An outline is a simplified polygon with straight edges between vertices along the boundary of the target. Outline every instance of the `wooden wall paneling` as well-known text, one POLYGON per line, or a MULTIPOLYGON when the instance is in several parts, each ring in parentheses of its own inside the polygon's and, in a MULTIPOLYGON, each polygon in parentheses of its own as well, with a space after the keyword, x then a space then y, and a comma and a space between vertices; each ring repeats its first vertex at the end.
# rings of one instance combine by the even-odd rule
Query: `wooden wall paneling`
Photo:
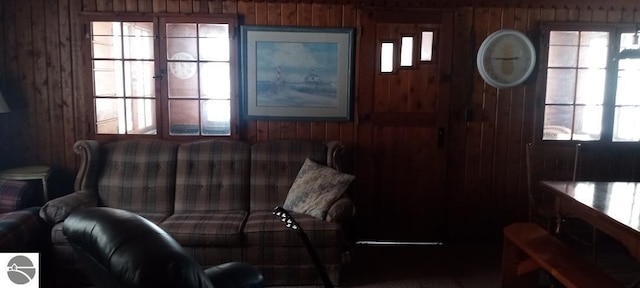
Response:
MULTIPOLYGON (((126 11, 126 5, 125 0, 113 0, 112 3, 114 12, 122 12, 126 11)), ((137 0, 136 1, 137 3, 137 0)))
POLYGON ((89 75, 85 69, 84 61, 81 57, 83 54, 83 40, 85 36, 83 23, 81 18, 80 13, 84 7, 76 0, 70 0, 69 5, 71 44, 71 54, 73 77, 73 93, 74 97, 73 110, 74 124, 76 131, 75 139, 89 139, 90 124, 86 120, 87 110, 91 111, 92 103, 87 101, 86 97, 87 93, 84 81, 92 81, 91 77, 85 79, 85 75, 89 75))
POLYGON ((193 13, 209 13, 208 5, 208 1, 204 0, 204 1, 197 0, 193 0, 193 13))
POLYGON ((72 149, 73 145, 76 142, 73 107, 74 99, 73 86, 72 51, 71 35, 70 10, 69 0, 60 0, 58 5, 59 27, 59 43, 58 41, 60 56, 60 83, 62 99, 62 104, 60 108, 63 118, 62 120, 64 129, 61 135, 64 140, 65 161, 61 165, 69 171, 75 171, 76 156, 72 149))
POLYGON ((166 12, 171 13, 176 13, 180 12, 180 0, 166 0, 166 12))
POLYGON ((191 0, 179 0, 180 12, 181 13, 193 13, 194 9, 193 8, 193 1, 191 0))
MULTIPOLYGON (((277 132, 277 127, 273 126, 275 124, 269 123, 272 121, 260 120, 256 120, 257 130, 256 141, 264 141, 276 139, 272 136, 280 133, 277 132)), ((254 2, 255 8, 255 25, 268 25, 268 17, 267 2, 254 2)))
POLYGON ((109 12, 114 11, 113 1, 111 0, 96 0, 96 10, 100 12, 109 12))
POLYGON ((130 12, 137 12, 138 10, 138 0, 126 0, 125 7, 125 11, 130 12))
MULTIPOLYGON (((222 13, 239 14, 238 11, 238 7, 236 3, 237 2, 219 0, 215 0, 213 6, 215 7, 219 4, 216 4, 222 2, 220 5, 222 9, 222 13)), ((210 7, 212 6, 211 2, 213 1, 210 1, 210 7)), ((215 12, 216 11, 215 9, 211 12, 215 12)))
MULTIPOLYGON (((475 42, 480 40, 475 40, 473 23, 474 9, 469 7, 455 9, 454 38, 453 48, 452 79, 456 80, 457 84, 452 86, 452 93, 450 105, 451 109, 449 125, 447 170, 448 196, 448 203, 447 226, 452 227, 463 227, 466 219, 465 211, 467 200, 465 194, 467 166, 467 130, 471 122, 478 122, 478 113, 474 113, 468 121, 465 118, 466 109, 471 107, 470 99, 473 91, 473 76, 476 70, 474 56, 475 42)), ((465 234, 463 229, 448 229, 448 239, 458 239, 465 234)))
POLYGON ((81 10, 82 11, 97 11, 97 5, 96 1, 98 0, 75 0, 78 1, 82 1, 81 10))
POLYGON ((26 102, 27 108, 20 112, 25 113, 22 125, 24 132, 21 138, 23 145, 20 151, 16 151, 21 159, 25 162, 24 164, 35 162, 32 151, 37 151, 36 134, 38 130, 35 116, 36 112, 35 108, 34 77, 33 73, 34 61, 30 52, 33 48, 32 43, 31 14, 31 6, 29 1, 17 1, 15 5, 16 13, 16 42, 18 74, 20 83, 17 91, 21 94, 22 98, 26 102))
MULTIPOLYGON (((481 206, 484 204, 482 198, 489 195, 484 195, 480 185, 482 168, 482 147, 481 142, 484 135, 483 130, 487 112, 484 109, 484 92, 486 84, 477 72, 477 68, 474 66, 473 82, 472 86, 473 88, 469 105, 473 107, 474 121, 468 123, 466 147, 467 157, 465 164, 465 184, 462 196, 464 200, 459 208, 464 214, 460 216, 463 225, 459 226, 461 230, 459 237, 466 238, 475 233, 469 229, 477 225, 482 217, 481 206), (478 217, 473 217, 473 224, 466 220, 467 215, 478 215, 478 217)), ((475 8, 473 18, 473 28, 474 32, 473 39, 477 39, 472 50, 475 56, 481 43, 491 32, 489 25, 490 12, 489 8, 475 8)))
POLYGON ((148 13, 153 12, 153 0, 138 0, 138 12, 143 13, 148 13))
POLYGON ((208 9, 209 13, 229 13, 224 11, 223 1, 221 0, 210 0, 208 1, 201 1, 203 2, 207 2, 208 4, 208 9))
MULTIPOLYGON (((495 136, 492 152, 483 152, 484 155, 493 154, 493 161, 491 170, 492 178, 492 201, 488 202, 489 208, 488 213, 490 217, 489 223, 494 226, 491 227, 494 232, 502 227, 500 220, 505 213, 506 208, 503 204, 507 196, 506 183, 509 174, 508 165, 510 140, 511 124, 511 115, 512 111, 511 102, 515 96, 516 90, 520 90, 521 85, 512 88, 491 90, 497 92, 495 95, 496 108, 495 113, 495 136)), ((515 29, 515 9, 510 7, 501 9, 501 24, 500 29, 515 29)))
POLYGON ((153 0, 152 5, 152 11, 155 13, 159 13, 166 12, 167 8, 167 0, 153 0))
MULTIPOLYGON (((312 6, 310 3, 298 2, 300 3, 295 3, 296 7, 295 22, 297 26, 306 27, 312 26, 312 6)), ((311 121, 299 121, 295 123, 296 127, 296 132, 298 139, 311 139, 311 121)))
MULTIPOLYGON (((479 194, 485 196, 480 198, 476 209, 480 209, 479 214, 477 227, 482 227, 486 229, 491 226, 492 222, 494 203, 500 196, 498 191, 492 187, 494 183, 496 175, 494 175, 496 165, 496 153, 501 152, 496 149, 496 145, 498 141, 504 139, 498 139, 498 114, 500 111, 498 108, 498 97, 499 89, 494 88, 484 82, 484 88, 483 95, 477 95, 482 98, 483 112, 482 136, 477 143, 480 147, 480 166, 477 185, 479 189, 479 194)), ((501 29, 503 8, 490 8, 488 22, 487 35, 501 29)))
MULTIPOLYGON (((342 27, 355 28, 354 38, 353 44, 355 49, 357 49, 356 40, 360 31, 358 30, 357 19, 357 9, 355 5, 351 4, 342 5, 342 12, 341 23, 342 27)), ((350 121, 341 123, 340 134, 339 138, 344 145, 347 145, 347 149, 353 149, 353 145, 355 144, 355 126, 357 122, 355 119, 356 115, 355 107, 352 107, 352 111, 353 119, 350 121)), ((352 53, 354 63, 353 67, 352 80, 355 84, 356 72, 355 57, 356 53, 352 53)), ((357 96, 355 89, 355 85, 353 85, 351 90, 352 102, 352 106, 355 106, 355 100, 357 96)), ((346 171, 352 171, 356 159, 351 159, 346 171)), ((354 152, 347 156, 355 157, 354 152)))
POLYGON ((63 101, 62 97, 61 84, 60 42, 60 37, 59 28, 60 30, 58 1, 45 1, 45 6, 44 11, 46 11, 45 19, 46 57, 46 75, 47 77, 45 85, 49 99, 49 109, 50 117, 47 121, 51 126, 48 130, 50 134, 50 141, 51 159, 50 164, 57 163, 65 163, 65 152, 70 151, 65 144, 63 135, 65 130, 62 109, 63 101))
POLYGON ((36 154, 36 163, 48 164, 52 163, 51 146, 51 125, 55 125, 55 123, 49 123, 50 119, 50 109, 49 96, 47 86, 47 67, 46 28, 44 8, 44 0, 34 0, 30 1, 31 5, 32 50, 33 64, 32 70, 34 79, 34 93, 30 106, 34 106, 36 109, 30 109, 34 114, 34 125, 38 127, 35 137, 39 153, 36 154), (45 127, 48 123, 50 127, 45 127))
MULTIPOLYGON (((327 4, 325 9, 326 21, 327 21, 325 25, 328 27, 342 27, 342 5, 336 4, 327 4)), ((340 140, 341 130, 341 122, 327 122, 325 126, 325 140, 340 140)))
MULTIPOLYGON (((282 26, 281 11, 280 3, 266 3, 264 13, 266 17, 266 25, 271 26, 282 26)), ((285 128, 283 127, 287 121, 268 121, 268 140, 283 139, 283 134, 287 133, 285 128)))
POLYGON ((592 10, 592 22, 606 22, 607 14, 607 10, 597 8, 592 10))
MULTIPOLYGON (((238 1, 236 6, 238 14, 243 16, 242 19, 241 24, 250 25, 256 25, 256 16, 255 5, 252 3, 242 1, 238 1)), ((257 121, 249 120, 245 119, 243 114, 241 118, 241 130, 242 134, 240 136, 241 139, 245 139, 251 143, 254 143, 258 141, 258 128, 257 121)), ((243 113, 242 108, 241 106, 239 110, 243 113)), ((238 97, 242 97, 240 94, 238 97)), ((241 101, 238 103, 242 103, 241 101)))
MULTIPOLYGON (((270 9, 270 18, 275 17, 279 17, 279 21, 280 25, 285 26, 297 26, 296 8, 296 3, 279 3, 277 9, 270 9)), ((280 139, 299 139, 297 127, 297 121, 282 121, 281 124, 280 139)))
MULTIPOLYGON (((525 130, 526 122, 526 109, 527 98, 534 96, 535 86, 535 76, 531 76, 521 87, 514 89, 511 100, 510 127, 507 151, 508 156, 506 165, 508 174, 505 187, 505 197, 503 204, 507 211, 504 218, 496 224, 503 226, 508 223, 527 218, 527 204, 526 181, 524 181, 526 175, 525 155, 525 149, 528 137, 525 130)), ((527 32, 537 27, 537 23, 530 27, 530 23, 528 9, 516 8, 513 28, 526 34, 535 43, 537 42, 532 34, 527 32)))
MULTIPOLYGON (((8 91, 6 91, 7 76, 6 58, 5 52, 6 48, 5 45, 0 45, 0 91, 4 91, 2 95, 8 95, 8 91)), ((10 159, 11 151, 9 145, 0 145, 0 168, 3 169, 11 166, 10 159)), ((9 115, 5 113, 0 115, 0 136, 4 139, 12 139, 8 137, 9 133, 10 121, 9 115)), ((0 39, 6 39, 6 33, 5 35, 6 26, 5 13, 7 13, 7 9, 5 7, 9 1, 1 1, 0 4, 0 25, 0 39)), ((11 142, 10 140, 5 142, 11 142)))

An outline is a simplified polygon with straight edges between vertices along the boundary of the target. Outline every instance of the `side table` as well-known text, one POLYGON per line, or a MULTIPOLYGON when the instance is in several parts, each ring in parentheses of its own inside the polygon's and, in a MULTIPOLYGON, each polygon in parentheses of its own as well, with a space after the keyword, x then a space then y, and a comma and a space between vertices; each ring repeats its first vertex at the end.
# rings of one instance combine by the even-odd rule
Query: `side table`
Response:
POLYGON ((51 168, 47 166, 41 165, 37 165, 35 166, 27 166, 14 168, 0 171, 0 178, 4 179, 17 180, 41 180, 43 188, 43 197, 45 202, 49 200, 48 193, 47 185, 47 181, 51 173, 51 168))

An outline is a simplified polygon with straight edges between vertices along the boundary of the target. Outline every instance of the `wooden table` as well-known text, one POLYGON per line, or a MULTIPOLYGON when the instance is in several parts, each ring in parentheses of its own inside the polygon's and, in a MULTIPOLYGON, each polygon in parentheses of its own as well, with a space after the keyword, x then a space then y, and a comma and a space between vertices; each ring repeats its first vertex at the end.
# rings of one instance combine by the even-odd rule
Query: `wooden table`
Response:
POLYGON ((580 181, 576 182, 566 181, 542 181, 541 186, 554 194, 556 201, 556 210, 559 216, 570 215, 581 219, 618 240, 628 248, 631 255, 640 260, 640 182, 596 182, 580 181))

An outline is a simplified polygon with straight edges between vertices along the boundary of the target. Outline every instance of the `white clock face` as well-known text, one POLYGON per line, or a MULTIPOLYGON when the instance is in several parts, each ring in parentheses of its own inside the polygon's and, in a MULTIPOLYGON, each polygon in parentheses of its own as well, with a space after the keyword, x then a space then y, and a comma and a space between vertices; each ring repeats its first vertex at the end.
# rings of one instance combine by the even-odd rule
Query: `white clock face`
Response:
POLYGON ((491 34, 482 44, 479 50, 477 59, 478 69, 483 79, 489 84, 497 88, 506 88, 515 86, 520 84, 526 80, 532 72, 535 65, 535 49, 527 37, 518 31, 505 29, 491 34))

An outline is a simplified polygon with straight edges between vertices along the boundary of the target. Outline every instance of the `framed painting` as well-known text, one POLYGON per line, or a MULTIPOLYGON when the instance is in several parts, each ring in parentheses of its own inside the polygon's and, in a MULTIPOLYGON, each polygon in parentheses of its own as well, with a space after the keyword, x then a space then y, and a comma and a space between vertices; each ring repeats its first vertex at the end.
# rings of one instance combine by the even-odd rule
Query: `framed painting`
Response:
POLYGON ((252 26, 242 25, 241 30, 241 65, 243 115, 249 119, 290 120, 347 121, 351 120, 352 108, 354 42, 354 28, 320 28, 265 26, 252 26))

